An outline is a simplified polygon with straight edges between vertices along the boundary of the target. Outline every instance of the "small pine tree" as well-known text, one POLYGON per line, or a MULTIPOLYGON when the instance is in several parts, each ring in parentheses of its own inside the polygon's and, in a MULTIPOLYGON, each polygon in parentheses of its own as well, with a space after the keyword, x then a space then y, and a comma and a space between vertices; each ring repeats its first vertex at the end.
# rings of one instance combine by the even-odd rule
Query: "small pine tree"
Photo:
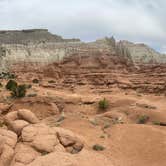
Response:
POLYGON ((10 90, 11 91, 15 90, 17 87, 17 82, 13 80, 9 80, 7 84, 6 85, 6 89, 10 90))
POLYGON ((15 97, 22 98, 20 97, 25 97, 26 93, 26 86, 24 85, 18 85, 16 89, 12 90, 12 96, 15 97))

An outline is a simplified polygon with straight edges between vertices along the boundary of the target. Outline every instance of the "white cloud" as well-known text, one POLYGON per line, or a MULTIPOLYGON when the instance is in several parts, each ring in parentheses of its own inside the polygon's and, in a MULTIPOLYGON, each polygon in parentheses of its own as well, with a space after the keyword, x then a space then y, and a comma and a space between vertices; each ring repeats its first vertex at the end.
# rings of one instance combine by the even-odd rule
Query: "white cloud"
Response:
POLYGON ((162 45, 166 45, 166 24, 165 20, 166 14, 166 1, 164 0, 105 0, 61 0, 16 0, 0 0, 0 29, 15 29, 38 28, 48 28, 52 32, 69 38, 72 37, 78 37, 84 40, 93 40, 102 37, 111 35, 115 35, 116 38, 130 40, 136 42, 144 42, 161 50, 162 45))

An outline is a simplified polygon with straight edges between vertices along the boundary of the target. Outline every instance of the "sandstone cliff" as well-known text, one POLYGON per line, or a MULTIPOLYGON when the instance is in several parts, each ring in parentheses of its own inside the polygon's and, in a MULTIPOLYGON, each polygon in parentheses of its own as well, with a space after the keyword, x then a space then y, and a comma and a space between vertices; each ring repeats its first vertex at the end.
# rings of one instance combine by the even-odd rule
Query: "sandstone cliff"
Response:
POLYGON ((130 55, 123 54, 124 50, 121 48, 117 50, 116 42, 114 38, 106 38, 98 40, 95 42, 86 43, 82 42, 78 39, 64 39, 56 35, 53 35, 46 30, 25 30, 23 31, 1 31, 0 42, 1 43, 0 48, 0 70, 9 70, 14 65, 21 64, 23 65, 29 63, 33 64, 34 67, 40 68, 41 66, 49 64, 54 62, 58 62, 69 56, 76 55, 79 57, 85 56, 89 56, 97 54, 103 51, 105 54, 118 55, 125 58, 127 61, 131 61, 130 55))
POLYGON ((122 46, 120 47, 125 47, 129 51, 131 56, 133 60, 136 65, 145 64, 155 64, 166 63, 166 55, 162 54, 161 54, 148 46, 144 44, 135 44, 131 42, 125 41, 121 41, 119 42, 118 43, 119 47, 122 46))
POLYGON ((124 59, 125 63, 132 64, 132 60, 136 66, 146 64, 166 63, 166 56, 158 53, 144 44, 135 44, 125 41, 116 42, 115 38, 108 38, 100 39, 94 42, 86 43, 82 42, 78 39, 64 39, 60 36, 51 34, 48 30, 44 29, 31 29, 33 30, 11 31, 0 31, 0 71, 10 70, 13 65, 21 64, 25 66, 25 64, 30 63, 36 68, 40 68, 41 66, 60 61, 64 59, 64 57, 68 57, 73 55, 77 55, 78 57, 95 55, 96 54, 101 54, 102 51, 105 54, 114 55, 123 59, 124 59))

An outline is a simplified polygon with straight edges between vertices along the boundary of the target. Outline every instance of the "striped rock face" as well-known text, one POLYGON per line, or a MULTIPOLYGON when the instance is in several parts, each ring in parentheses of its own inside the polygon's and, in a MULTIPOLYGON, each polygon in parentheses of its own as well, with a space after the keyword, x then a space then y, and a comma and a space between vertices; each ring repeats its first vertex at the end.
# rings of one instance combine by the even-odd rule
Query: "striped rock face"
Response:
POLYGON ((122 56, 127 56, 120 53, 121 50, 117 50, 116 41, 112 38, 107 38, 99 40, 95 42, 87 43, 82 42, 78 39, 64 39, 56 35, 52 35, 52 34, 45 30, 29 30, 25 31, 14 31, 0 32, 0 69, 3 70, 8 70, 14 65, 19 63, 22 64, 29 63, 34 64, 34 67, 40 67, 54 62, 58 62, 62 60, 66 57, 73 55, 84 56, 93 56, 99 52, 103 52, 109 54, 119 54, 122 56))

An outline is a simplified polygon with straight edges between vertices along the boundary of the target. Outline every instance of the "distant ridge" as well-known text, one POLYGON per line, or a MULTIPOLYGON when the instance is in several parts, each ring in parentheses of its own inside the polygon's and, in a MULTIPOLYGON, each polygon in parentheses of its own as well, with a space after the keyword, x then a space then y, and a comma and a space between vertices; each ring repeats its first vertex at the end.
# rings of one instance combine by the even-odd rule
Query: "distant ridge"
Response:
POLYGON ((80 56, 90 56, 99 54, 100 55, 105 54, 110 55, 114 55, 114 58, 117 59, 117 57, 124 60, 127 64, 133 64, 137 67, 144 65, 151 65, 166 64, 166 56, 155 51, 155 50, 144 44, 135 44, 131 42, 125 41, 121 41, 117 42, 113 37, 106 37, 102 39, 99 39, 93 42, 87 42, 89 43, 82 42, 78 39, 65 39, 58 35, 50 33, 47 29, 28 29, 26 30, 4 30, 0 31, 0 70, 8 70, 13 64, 22 63, 31 63, 41 65, 45 65, 56 62, 62 61, 64 58, 75 55, 80 56))
POLYGON ((60 36, 52 34, 47 30, 49 29, 27 29, 23 30, 1 30, 0 33, 0 44, 23 44, 32 43, 49 42, 56 42, 73 41, 81 41, 78 39, 64 39, 60 36))

